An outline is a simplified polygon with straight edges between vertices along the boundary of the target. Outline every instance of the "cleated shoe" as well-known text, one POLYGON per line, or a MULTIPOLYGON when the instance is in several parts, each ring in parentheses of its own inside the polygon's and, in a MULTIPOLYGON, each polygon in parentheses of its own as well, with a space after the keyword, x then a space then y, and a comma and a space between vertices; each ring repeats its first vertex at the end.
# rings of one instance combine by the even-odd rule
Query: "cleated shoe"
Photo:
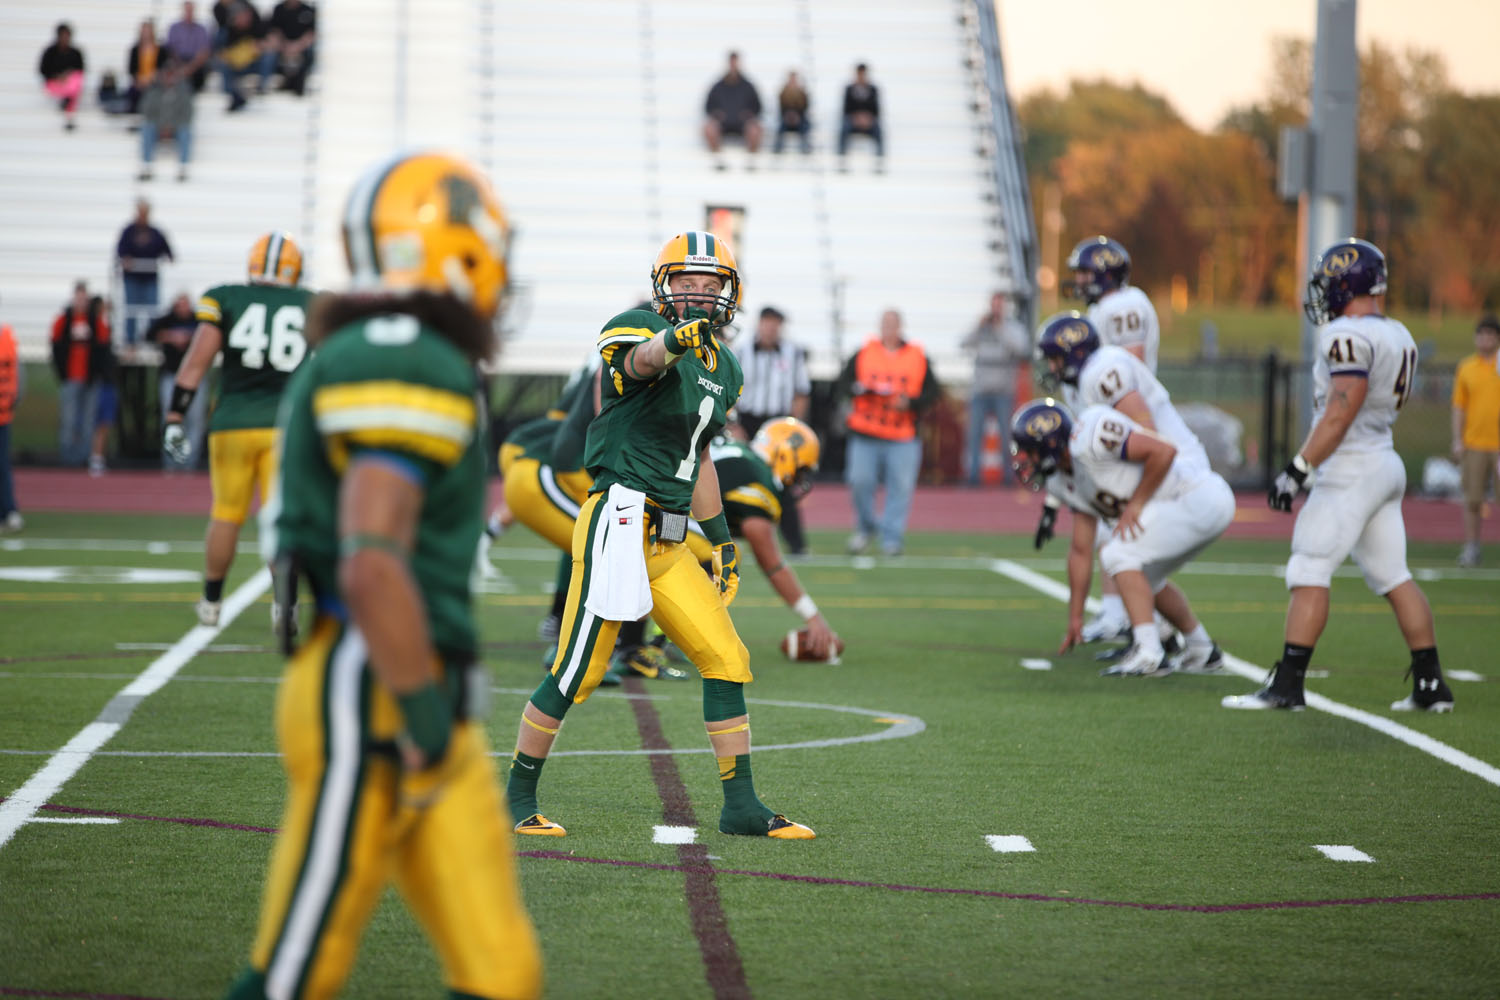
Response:
POLYGON ((547 819, 538 812, 517 823, 514 829, 515 834, 526 835, 561 837, 566 835, 566 830, 562 826, 547 819))
POLYGON ((1218 674, 1223 672, 1224 664, 1222 653, 1216 642, 1207 648, 1190 645, 1176 662, 1175 668, 1176 672, 1188 674, 1218 674))
POLYGON ((1277 692, 1270 685, 1251 694, 1235 696, 1225 696, 1221 702, 1222 707, 1229 709, 1256 710, 1278 709, 1293 711, 1302 711, 1305 707, 1305 699, 1301 691, 1289 695, 1277 692))
POLYGON ((1412 693, 1405 698, 1390 705, 1392 711, 1427 711, 1437 713, 1453 712, 1454 706, 1454 696, 1439 673, 1429 677, 1420 677, 1415 679, 1412 693))
POLYGON ((537 624, 537 638, 546 641, 556 642, 560 636, 561 616, 550 614, 537 624))
POLYGON ((1160 650, 1148 652, 1137 646, 1131 648, 1129 654, 1113 665, 1101 671, 1101 676, 1164 676, 1171 672, 1165 652, 1160 650))
MULTIPOLYGON (((283 606, 273 601, 270 608, 270 614, 272 633, 279 638, 282 634, 280 629, 283 606)), ((287 638, 295 640, 299 635, 299 620, 295 605, 289 614, 286 634, 287 638)))
POLYGON ((1116 638, 1130 638, 1131 628, 1129 621, 1124 618, 1100 614, 1084 625, 1081 631, 1081 640, 1086 644, 1116 638))
POLYGON ((802 840, 814 839, 816 835, 810 827, 788 820, 784 815, 767 813, 755 815, 731 813, 727 805, 721 812, 719 831, 725 834, 747 836, 762 836, 777 839, 802 840))
POLYGON ((686 672, 669 664, 663 651, 655 646, 649 644, 622 649, 617 651, 611 665, 611 671, 622 673, 630 672, 647 679, 661 679, 682 680, 688 677, 686 672))
POLYGON ((1094 654, 1094 659, 1097 662, 1108 663, 1115 663, 1122 659, 1130 652, 1133 647, 1131 644, 1127 644, 1112 647, 1094 654))
POLYGON ((209 601, 201 598, 195 605, 195 613, 200 624, 204 626, 213 627, 218 625, 222 605, 222 601, 209 601))

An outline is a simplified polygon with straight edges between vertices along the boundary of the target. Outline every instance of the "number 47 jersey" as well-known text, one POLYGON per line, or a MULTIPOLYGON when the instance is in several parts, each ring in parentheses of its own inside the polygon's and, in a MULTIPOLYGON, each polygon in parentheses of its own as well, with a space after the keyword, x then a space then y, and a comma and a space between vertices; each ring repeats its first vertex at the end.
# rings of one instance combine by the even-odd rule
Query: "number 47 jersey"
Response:
POLYGON ((1319 352, 1314 365, 1314 423, 1322 419, 1333 375, 1352 375, 1369 379, 1366 397, 1335 454, 1381 451, 1393 449, 1392 429, 1400 409, 1410 395, 1416 378, 1417 348, 1411 335, 1402 322, 1383 316, 1338 317, 1323 327, 1319 334, 1319 352))
POLYGON ((210 421, 211 432, 274 427, 281 394, 291 374, 300 366, 307 352, 303 331, 309 304, 314 294, 310 289, 270 284, 227 284, 208 289, 199 300, 196 313, 198 321, 214 325, 221 331, 223 362, 217 403, 210 421))

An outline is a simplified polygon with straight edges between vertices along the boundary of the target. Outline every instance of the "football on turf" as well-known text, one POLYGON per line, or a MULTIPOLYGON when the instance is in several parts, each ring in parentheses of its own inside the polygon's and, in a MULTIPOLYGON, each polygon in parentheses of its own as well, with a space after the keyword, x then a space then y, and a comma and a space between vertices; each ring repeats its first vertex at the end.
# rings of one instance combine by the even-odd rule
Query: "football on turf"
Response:
POLYGON ((814 657, 808 649, 808 629, 799 629, 788 632, 781 641, 780 649, 789 660, 809 662, 822 662, 830 664, 838 664, 846 645, 841 638, 835 638, 825 658, 814 657))

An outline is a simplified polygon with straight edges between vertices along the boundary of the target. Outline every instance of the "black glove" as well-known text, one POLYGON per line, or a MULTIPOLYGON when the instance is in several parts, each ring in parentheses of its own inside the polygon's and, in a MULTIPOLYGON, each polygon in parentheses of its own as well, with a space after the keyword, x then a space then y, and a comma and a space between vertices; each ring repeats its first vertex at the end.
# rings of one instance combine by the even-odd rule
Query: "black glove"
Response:
POLYGON ((1034 549, 1039 550, 1054 537, 1054 526, 1057 516, 1058 508, 1049 496, 1044 503, 1044 509, 1034 537, 1034 549))
POLYGON ((1306 461, 1298 453, 1276 478, 1268 494, 1268 504, 1271 509, 1290 513, 1295 495, 1301 491, 1308 476, 1312 470, 1306 461))

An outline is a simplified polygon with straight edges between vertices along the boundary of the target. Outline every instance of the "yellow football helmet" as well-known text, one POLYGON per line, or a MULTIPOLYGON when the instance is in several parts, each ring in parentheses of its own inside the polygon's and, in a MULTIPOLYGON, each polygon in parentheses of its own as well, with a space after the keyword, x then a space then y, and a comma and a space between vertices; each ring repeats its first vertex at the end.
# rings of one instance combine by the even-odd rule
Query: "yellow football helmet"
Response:
POLYGON ((820 457, 820 443, 817 435, 806 423, 794 417, 787 416, 770 420, 761 426, 751 442, 751 447, 771 468, 774 475, 793 498, 800 498, 811 490, 811 474, 817 471, 820 457))
POLYGON ((295 286, 300 278, 303 265, 303 255, 297 243, 286 233, 278 230, 263 234, 253 244, 248 257, 248 279, 253 283, 295 286))
POLYGON ((731 322, 741 301, 742 287, 733 250, 723 238, 704 231, 689 231, 670 238, 658 254, 652 273, 652 303, 658 313, 675 322, 683 320, 682 311, 678 309, 669 287, 669 276, 678 273, 695 273, 718 274, 723 280, 723 286, 715 300, 709 316, 716 326, 725 326, 731 322))
POLYGON ((366 171, 355 185, 346 204, 343 226, 345 250, 355 287, 382 287, 395 291, 422 290, 451 293, 486 318, 499 312, 509 281, 507 262, 510 231, 503 211, 487 179, 463 158, 447 153, 423 152, 398 156, 366 171))

